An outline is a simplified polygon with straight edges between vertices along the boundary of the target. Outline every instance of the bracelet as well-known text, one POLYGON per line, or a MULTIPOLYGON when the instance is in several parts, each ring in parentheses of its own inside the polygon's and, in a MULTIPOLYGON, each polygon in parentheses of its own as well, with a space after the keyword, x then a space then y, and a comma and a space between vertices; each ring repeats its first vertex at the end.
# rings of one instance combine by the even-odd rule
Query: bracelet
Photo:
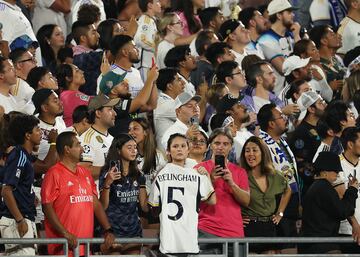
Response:
POLYGON ((104 231, 104 235, 108 234, 109 233, 114 233, 114 232, 111 226, 110 228, 109 228, 105 230, 104 231))
POLYGON ((105 186, 101 189, 110 189, 110 186, 105 187, 107 186, 105 186))
POLYGON ((54 142, 50 143, 50 146, 56 146, 56 144, 57 143, 54 142))
POLYGON ((15 222, 18 224, 19 224, 23 222, 24 220, 25 222, 25 218, 23 218, 18 221, 15 222))

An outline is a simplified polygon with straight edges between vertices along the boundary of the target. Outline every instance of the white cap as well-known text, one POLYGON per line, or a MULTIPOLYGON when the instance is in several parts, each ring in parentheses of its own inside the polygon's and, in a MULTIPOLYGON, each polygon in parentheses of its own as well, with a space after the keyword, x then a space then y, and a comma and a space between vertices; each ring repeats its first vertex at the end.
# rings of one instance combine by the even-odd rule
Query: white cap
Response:
POLYGON ((200 102, 201 98, 201 96, 197 95, 193 96, 186 92, 183 92, 175 98, 175 109, 176 109, 188 103, 189 101, 194 100, 197 102, 200 102))
POLYGON ((299 56, 293 55, 285 59, 282 69, 283 69, 284 76, 287 76, 291 74, 291 72, 297 69, 307 66, 310 61, 311 58, 301 59, 299 56))
POLYGON ((269 15, 272 15, 283 11, 289 9, 295 10, 297 8, 292 7, 292 5, 286 0, 272 0, 269 4, 267 8, 269 15))
POLYGON ((309 107, 315 103, 316 103, 317 99, 318 100, 323 98, 317 93, 313 91, 308 91, 302 93, 297 101, 297 103, 301 111, 306 111, 308 107, 309 107))

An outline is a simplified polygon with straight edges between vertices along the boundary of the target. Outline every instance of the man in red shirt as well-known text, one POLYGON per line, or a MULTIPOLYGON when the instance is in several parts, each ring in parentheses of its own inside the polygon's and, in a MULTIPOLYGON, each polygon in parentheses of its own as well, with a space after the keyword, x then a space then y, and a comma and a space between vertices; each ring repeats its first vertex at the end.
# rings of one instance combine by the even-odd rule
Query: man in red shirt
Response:
MULTIPOLYGON (((83 149, 74 132, 63 132, 57 138, 56 147, 60 160, 57 164, 50 168, 45 175, 41 190, 41 194, 43 209, 45 216, 45 230, 47 238, 58 238, 63 237, 67 239, 70 249, 77 247, 77 238, 89 238, 93 237, 94 223, 94 213, 105 232, 105 247, 108 248, 113 244, 115 238, 112 232, 111 226, 109 222, 102 206, 98 199, 96 186, 89 170, 79 165, 83 149)), ((49 255, 57 255, 64 254, 62 245, 50 244, 48 248, 49 255)), ((80 255, 85 255, 85 250, 84 246, 80 246, 80 255)), ((70 251, 70 257, 74 253, 70 251)))

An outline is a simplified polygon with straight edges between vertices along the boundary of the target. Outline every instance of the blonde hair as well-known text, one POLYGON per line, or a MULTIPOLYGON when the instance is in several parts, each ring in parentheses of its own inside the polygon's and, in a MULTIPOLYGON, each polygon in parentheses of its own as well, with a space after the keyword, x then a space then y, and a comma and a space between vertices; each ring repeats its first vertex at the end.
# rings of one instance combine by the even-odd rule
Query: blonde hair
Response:
POLYGON ((165 13, 163 17, 161 19, 158 25, 158 28, 159 34, 162 38, 166 36, 167 32, 167 26, 172 24, 175 16, 176 16, 176 13, 172 12, 168 12, 170 13, 165 13))

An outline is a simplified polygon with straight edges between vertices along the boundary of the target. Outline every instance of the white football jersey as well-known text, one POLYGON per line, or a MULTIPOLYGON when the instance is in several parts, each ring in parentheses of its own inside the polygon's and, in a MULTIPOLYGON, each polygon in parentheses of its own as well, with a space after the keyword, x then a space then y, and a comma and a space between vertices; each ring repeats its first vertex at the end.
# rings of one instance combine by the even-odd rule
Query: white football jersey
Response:
MULTIPOLYGON (((347 187, 348 189, 349 177, 350 176, 356 177, 359 182, 360 178, 360 167, 359 160, 355 165, 348 161, 343 154, 342 154, 338 157, 340 157, 340 161, 343 171, 339 173, 339 178, 344 184, 346 189, 347 187)), ((352 233, 352 228, 350 224, 347 220, 344 220, 340 222, 339 234, 344 234, 351 235, 352 233)), ((358 222, 360 222, 360 194, 358 190, 358 197, 356 200, 356 206, 354 215, 358 222)))
POLYGON ((198 240, 198 214, 200 205, 200 201, 206 201, 214 192, 212 184, 207 175, 200 175, 196 170, 179 166, 169 162, 159 173, 154 181, 148 202, 151 206, 160 208, 160 251, 165 254, 168 253, 199 253, 198 240))
POLYGON ((114 138, 109 134, 105 135, 96 130, 92 127, 91 127, 83 133, 80 138, 80 141, 84 149, 82 161, 87 162, 91 162, 92 166, 101 167, 105 164, 105 159, 114 138))

